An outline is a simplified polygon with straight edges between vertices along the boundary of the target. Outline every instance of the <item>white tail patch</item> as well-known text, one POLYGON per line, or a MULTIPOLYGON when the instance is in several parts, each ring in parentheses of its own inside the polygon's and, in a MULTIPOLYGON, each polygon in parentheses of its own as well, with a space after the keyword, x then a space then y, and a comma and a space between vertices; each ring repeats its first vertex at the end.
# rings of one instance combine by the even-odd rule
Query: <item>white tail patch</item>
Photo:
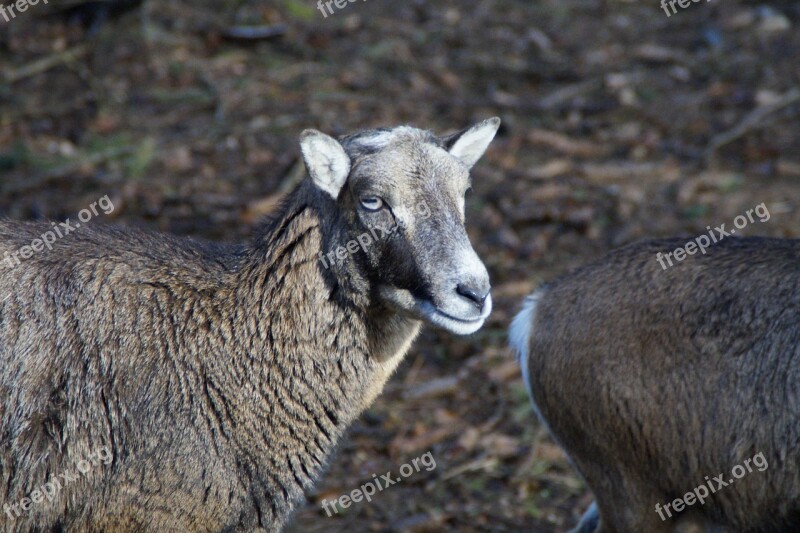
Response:
POLYGON ((516 353, 521 369, 522 377, 535 414, 548 431, 553 434, 546 419, 542 416, 541 412, 534 398, 530 380, 529 356, 531 336, 533 332, 533 323, 536 317, 537 307, 541 299, 546 293, 546 289, 541 288, 535 291, 524 300, 522 309, 515 317, 509 329, 509 344, 516 353))
POLYGON ((531 391, 530 386, 528 356, 531 336, 537 305, 543 294, 543 290, 538 290, 525 299, 522 310, 515 316, 509 329, 509 344, 516 353, 518 361, 521 367, 522 375, 526 389, 530 395, 531 391))

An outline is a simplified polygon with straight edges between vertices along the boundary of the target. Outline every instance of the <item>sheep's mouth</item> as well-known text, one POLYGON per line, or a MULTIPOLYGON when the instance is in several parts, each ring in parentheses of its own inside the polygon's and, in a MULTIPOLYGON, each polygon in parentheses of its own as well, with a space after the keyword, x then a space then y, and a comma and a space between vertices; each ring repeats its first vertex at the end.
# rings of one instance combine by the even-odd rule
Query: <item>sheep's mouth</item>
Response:
POLYGON ((489 295, 480 313, 472 316, 456 316, 436 306, 430 301, 427 300, 419 302, 418 309, 420 313, 425 320, 433 325, 459 335, 467 335, 475 332, 481 327, 491 312, 493 304, 489 295))
POLYGON ((431 299, 413 295, 410 291, 391 287, 382 287, 380 291, 383 298, 397 309, 427 323, 458 335, 467 335, 475 332, 481 327, 491 312, 492 308, 491 296, 488 296, 480 312, 469 315, 456 314, 451 310, 446 310, 435 304, 431 299))

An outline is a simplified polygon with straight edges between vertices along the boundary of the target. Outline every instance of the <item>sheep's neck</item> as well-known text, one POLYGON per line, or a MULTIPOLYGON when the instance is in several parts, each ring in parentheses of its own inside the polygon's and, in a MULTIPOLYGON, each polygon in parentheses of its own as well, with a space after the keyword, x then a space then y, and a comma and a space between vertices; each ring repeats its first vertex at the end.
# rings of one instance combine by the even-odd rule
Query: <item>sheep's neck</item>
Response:
POLYGON ((241 295, 237 322, 244 330, 239 341, 247 344, 244 351, 252 357, 240 363, 239 374, 245 377, 247 405, 238 426, 248 425, 241 449, 261 464, 258 469, 274 513, 286 512, 302 499, 302 488, 309 488, 320 473, 342 432, 375 398, 415 337, 420 325, 385 309, 376 310, 369 302, 367 284, 359 277, 345 277, 341 270, 330 272, 318 258, 324 238, 317 211, 299 201, 287 209, 254 251, 258 257, 239 273, 245 278, 237 284, 248 292, 241 295), (251 449, 254 442, 260 443, 259 450, 251 449))

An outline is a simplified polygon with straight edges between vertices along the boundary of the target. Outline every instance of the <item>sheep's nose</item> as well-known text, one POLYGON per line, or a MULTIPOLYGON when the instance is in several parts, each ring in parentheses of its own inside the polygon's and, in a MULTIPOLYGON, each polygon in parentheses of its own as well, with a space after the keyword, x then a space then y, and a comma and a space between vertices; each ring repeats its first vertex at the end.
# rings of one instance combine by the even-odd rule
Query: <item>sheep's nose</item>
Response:
POLYGON ((455 289, 458 294, 474 303, 481 310, 490 292, 489 288, 479 288, 463 283, 459 283, 455 289))

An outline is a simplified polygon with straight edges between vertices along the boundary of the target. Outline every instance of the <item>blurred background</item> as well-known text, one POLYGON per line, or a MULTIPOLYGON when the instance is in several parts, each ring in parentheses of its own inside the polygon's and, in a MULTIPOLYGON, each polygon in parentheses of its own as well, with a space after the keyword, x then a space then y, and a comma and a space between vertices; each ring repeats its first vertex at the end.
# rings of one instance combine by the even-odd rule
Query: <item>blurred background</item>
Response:
POLYGON ((235 1, 50 0, 0 22, 0 217, 65 219, 108 193, 116 209, 98 220, 223 241, 241 241, 304 175, 296 138, 308 126, 333 134, 406 123, 447 133, 496 114, 504 120, 498 138, 474 171, 474 191, 468 198, 468 231, 491 273, 496 310, 483 330, 467 339, 427 330, 375 405, 353 428, 323 480, 297 515, 289 531, 563 531, 574 525, 592 497, 532 413, 515 362, 505 346, 505 330, 522 297, 543 281, 622 245, 649 236, 698 235, 766 202, 771 220, 751 224, 738 234, 799 237, 800 229, 800 2, 696 2, 668 17, 659 3, 588 0, 357 1, 324 16, 313 0, 235 1), (319 506, 323 498, 334 498, 431 450, 437 468, 421 472, 330 519, 319 506))

